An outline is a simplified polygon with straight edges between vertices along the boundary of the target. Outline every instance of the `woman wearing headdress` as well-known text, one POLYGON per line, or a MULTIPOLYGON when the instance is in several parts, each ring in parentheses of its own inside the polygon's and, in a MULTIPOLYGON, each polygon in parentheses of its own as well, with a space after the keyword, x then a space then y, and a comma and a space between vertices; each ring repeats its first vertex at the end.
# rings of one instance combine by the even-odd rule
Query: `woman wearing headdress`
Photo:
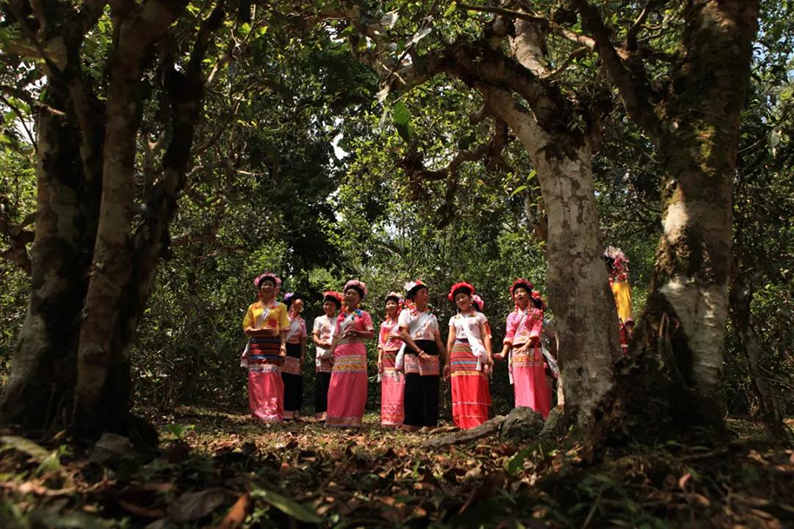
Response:
POLYGON ((304 299, 302 295, 295 293, 287 293, 284 298, 288 310, 289 324, 286 337, 286 354, 282 368, 282 377, 284 384, 284 416, 286 420, 299 419, 303 401, 303 384, 302 369, 305 358, 307 335, 306 326, 301 314, 304 304, 304 299))
POLYGON ((628 354, 628 347, 629 341, 633 334, 634 323, 632 315, 632 296, 628 276, 628 260, 623 252, 619 248, 608 246, 605 252, 605 257, 611 289, 614 297, 619 318, 619 334, 622 351, 624 356, 628 354))
MULTIPOLYGON (((450 352, 450 357, 452 392, 452 413, 455 424, 462 429, 474 428, 487 420, 491 399, 488 376, 493 364, 490 333, 485 315, 477 309, 473 303, 475 288, 469 283, 462 282, 453 284, 447 297, 457 305, 458 313, 450 318, 447 348, 450 352)), ((478 300, 482 307, 482 300, 478 300)))
POLYGON ((515 310, 508 315, 504 342, 502 352, 496 355, 497 359, 509 358, 509 367, 511 382, 514 386, 515 407, 529 407, 542 414, 544 418, 548 416, 551 406, 551 392, 546 379, 545 371, 546 361, 542 352, 540 339, 543 328, 543 302, 538 293, 533 296, 533 285, 525 279, 516 279, 510 289, 510 293, 515 303, 515 310))
POLYGON ((381 382, 381 424, 385 426, 399 426, 403 424, 404 416, 404 394, 405 382, 403 374, 395 368, 396 356, 402 345, 399 335, 398 319, 402 305, 402 297, 397 292, 391 292, 386 296, 385 303, 386 316, 380 327, 378 342, 378 369, 381 382))
POLYGON ((281 422, 284 416, 284 387, 280 370, 286 351, 286 339, 289 322, 286 306, 276 301, 276 296, 282 280, 272 272, 267 272, 254 279, 254 283, 258 290, 259 300, 249 306, 243 321, 243 331, 249 338, 249 343, 243 355, 243 364, 248 370, 249 407, 254 418, 264 422, 281 422))
POLYGON ((401 362, 397 362, 399 368, 401 363, 405 374, 405 390, 404 399, 405 417, 402 428, 408 431, 416 431, 422 428, 429 431, 438 425, 440 377, 440 367, 443 363, 445 379, 449 373, 449 366, 446 360, 447 351, 441 339, 440 331, 437 319, 428 306, 428 287, 419 279, 405 285, 407 301, 405 307, 401 312, 398 321, 400 337, 404 344, 401 362))
POLYGON ((344 307, 337 318, 331 348, 333 359, 333 367, 328 396, 328 406, 325 423, 330 426, 345 427, 361 427, 367 397, 367 361, 364 341, 374 336, 374 328, 370 315, 359 308, 360 301, 367 296, 367 287, 362 281, 350 280, 344 285, 344 307))
POLYGON ((316 372, 315 419, 325 420, 328 401, 328 391, 330 383, 333 363, 332 365, 330 350, 334 328, 336 324, 337 311, 341 309, 344 297, 338 292, 326 290, 323 294, 323 307, 324 315, 315 318, 313 325, 313 340, 316 346, 316 358, 315 362, 316 372))

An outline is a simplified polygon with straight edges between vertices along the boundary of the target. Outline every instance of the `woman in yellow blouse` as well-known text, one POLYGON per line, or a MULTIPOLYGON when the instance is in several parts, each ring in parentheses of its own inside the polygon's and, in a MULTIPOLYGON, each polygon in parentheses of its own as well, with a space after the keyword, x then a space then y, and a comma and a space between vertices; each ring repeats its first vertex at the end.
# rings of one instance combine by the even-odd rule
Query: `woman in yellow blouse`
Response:
POLYGON ((248 369, 249 407, 254 418, 264 422, 281 422, 284 417, 284 387, 280 370, 286 351, 286 335, 290 323, 285 305, 276 301, 276 296, 281 284, 281 279, 272 272, 267 272, 257 277, 254 282, 259 291, 259 300, 249 306, 243 321, 243 331, 249 338, 249 344, 243 356, 248 369))

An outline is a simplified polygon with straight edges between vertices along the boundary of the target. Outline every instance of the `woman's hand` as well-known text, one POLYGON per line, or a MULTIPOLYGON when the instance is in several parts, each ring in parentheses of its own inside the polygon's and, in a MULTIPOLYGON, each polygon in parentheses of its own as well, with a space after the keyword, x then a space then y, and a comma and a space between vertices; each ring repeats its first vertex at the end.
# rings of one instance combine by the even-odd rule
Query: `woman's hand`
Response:
POLYGON ((445 381, 450 379, 451 377, 451 367, 448 362, 444 367, 443 370, 443 378, 445 381))
POLYGON ((286 357, 286 344, 281 344, 280 349, 280 356, 284 357, 285 355, 286 357))
POLYGON ((505 359, 505 354, 501 353, 498 353, 494 354, 494 358, 496 361, 500 361, 505 359))

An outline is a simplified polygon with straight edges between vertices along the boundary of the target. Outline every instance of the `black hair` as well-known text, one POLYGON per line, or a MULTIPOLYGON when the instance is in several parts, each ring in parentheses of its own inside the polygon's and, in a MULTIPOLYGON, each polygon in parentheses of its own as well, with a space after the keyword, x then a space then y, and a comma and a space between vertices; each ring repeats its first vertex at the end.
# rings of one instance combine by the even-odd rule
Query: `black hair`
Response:
POLYGON ((413 300, 416 293, 422 289, 427 289, 429 288, 425 285, 416 285, 409 291, 408 291, 406 295, 407 299, 413 300))
POLYGON ((398 305, 400 302, 400 298, 396 295, 387 295, 385 299, 385 302, 389 302, 387 301, 392 300, 395 301, 398 305))
POLYGON ((286 299, 286 307, 289 309, 294 301, 298 299, 302 299, 305 303, 305 297, 302 295, 298 293, 293 293, 287 301, 286 299))
POLYGON ((542 300, 533 296, 530 296, 530 300, 536 308, 542 310, 543 306, 543 304, 542 300))
POLYGON ((323 300, 323 302, 330 301, 336 304, 338 310, 339 309, 340 309, 342 305, 341 301, 335 297, 331 296, 325 296, 323 300))
POLYGON ((352 289, 356 290, 359 294, 362 300, 365 296, 363 289, 356 285, 349 285, 345 290, 345 294, 348 290, 352 289))
POLYGON ((452 302, 455 303, 456 301, 455 299, 458 293, 463 292, 469 296, 470 298, 473 296, 473 292, 471 288, 467 286, 463 285, 461 285, 456 288, 452 293, 452 302))
POLYGON ((274 287, 278 284, 273 276, 264 276, 259 279, 257 283, 257 288, 261 288, 262 283, 266 280, 270 281, 273 285, 274 287))

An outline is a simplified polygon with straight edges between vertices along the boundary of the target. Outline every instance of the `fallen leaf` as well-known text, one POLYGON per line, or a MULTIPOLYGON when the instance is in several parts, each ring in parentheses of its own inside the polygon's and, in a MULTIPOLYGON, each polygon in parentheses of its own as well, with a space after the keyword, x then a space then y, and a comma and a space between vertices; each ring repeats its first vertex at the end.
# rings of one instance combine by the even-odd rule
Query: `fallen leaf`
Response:
POLYGON ((291 499, 269 490, 261 489, 257 489, 252 492, 252 497, 260 498, 299 521, 310 523, 322 523, 324 520, 303 506, 291 499))
POLYGON ((247 493, 242 494, 231 508, 221 523, 217 525, 215 529, 235 529, 241 526, 250 508, 251 502, 250 494, 246 492, 247 493))
POLYGON ((183 494, 180 498, 169 507, 168 512, 169 517, 175 522, 182 523, 199 519, 209 514, 219 507, 224 501, 228 493, 225 489, 216 488, 203 491, 183 494))
POLYGON ((137 516, 145 518, 156 518, 158 519, 166 516, 166 512, 161 509, 155 509, 139 506, 133 503, 119 499, 117 501, 118 505, 128 512, 137 516))

